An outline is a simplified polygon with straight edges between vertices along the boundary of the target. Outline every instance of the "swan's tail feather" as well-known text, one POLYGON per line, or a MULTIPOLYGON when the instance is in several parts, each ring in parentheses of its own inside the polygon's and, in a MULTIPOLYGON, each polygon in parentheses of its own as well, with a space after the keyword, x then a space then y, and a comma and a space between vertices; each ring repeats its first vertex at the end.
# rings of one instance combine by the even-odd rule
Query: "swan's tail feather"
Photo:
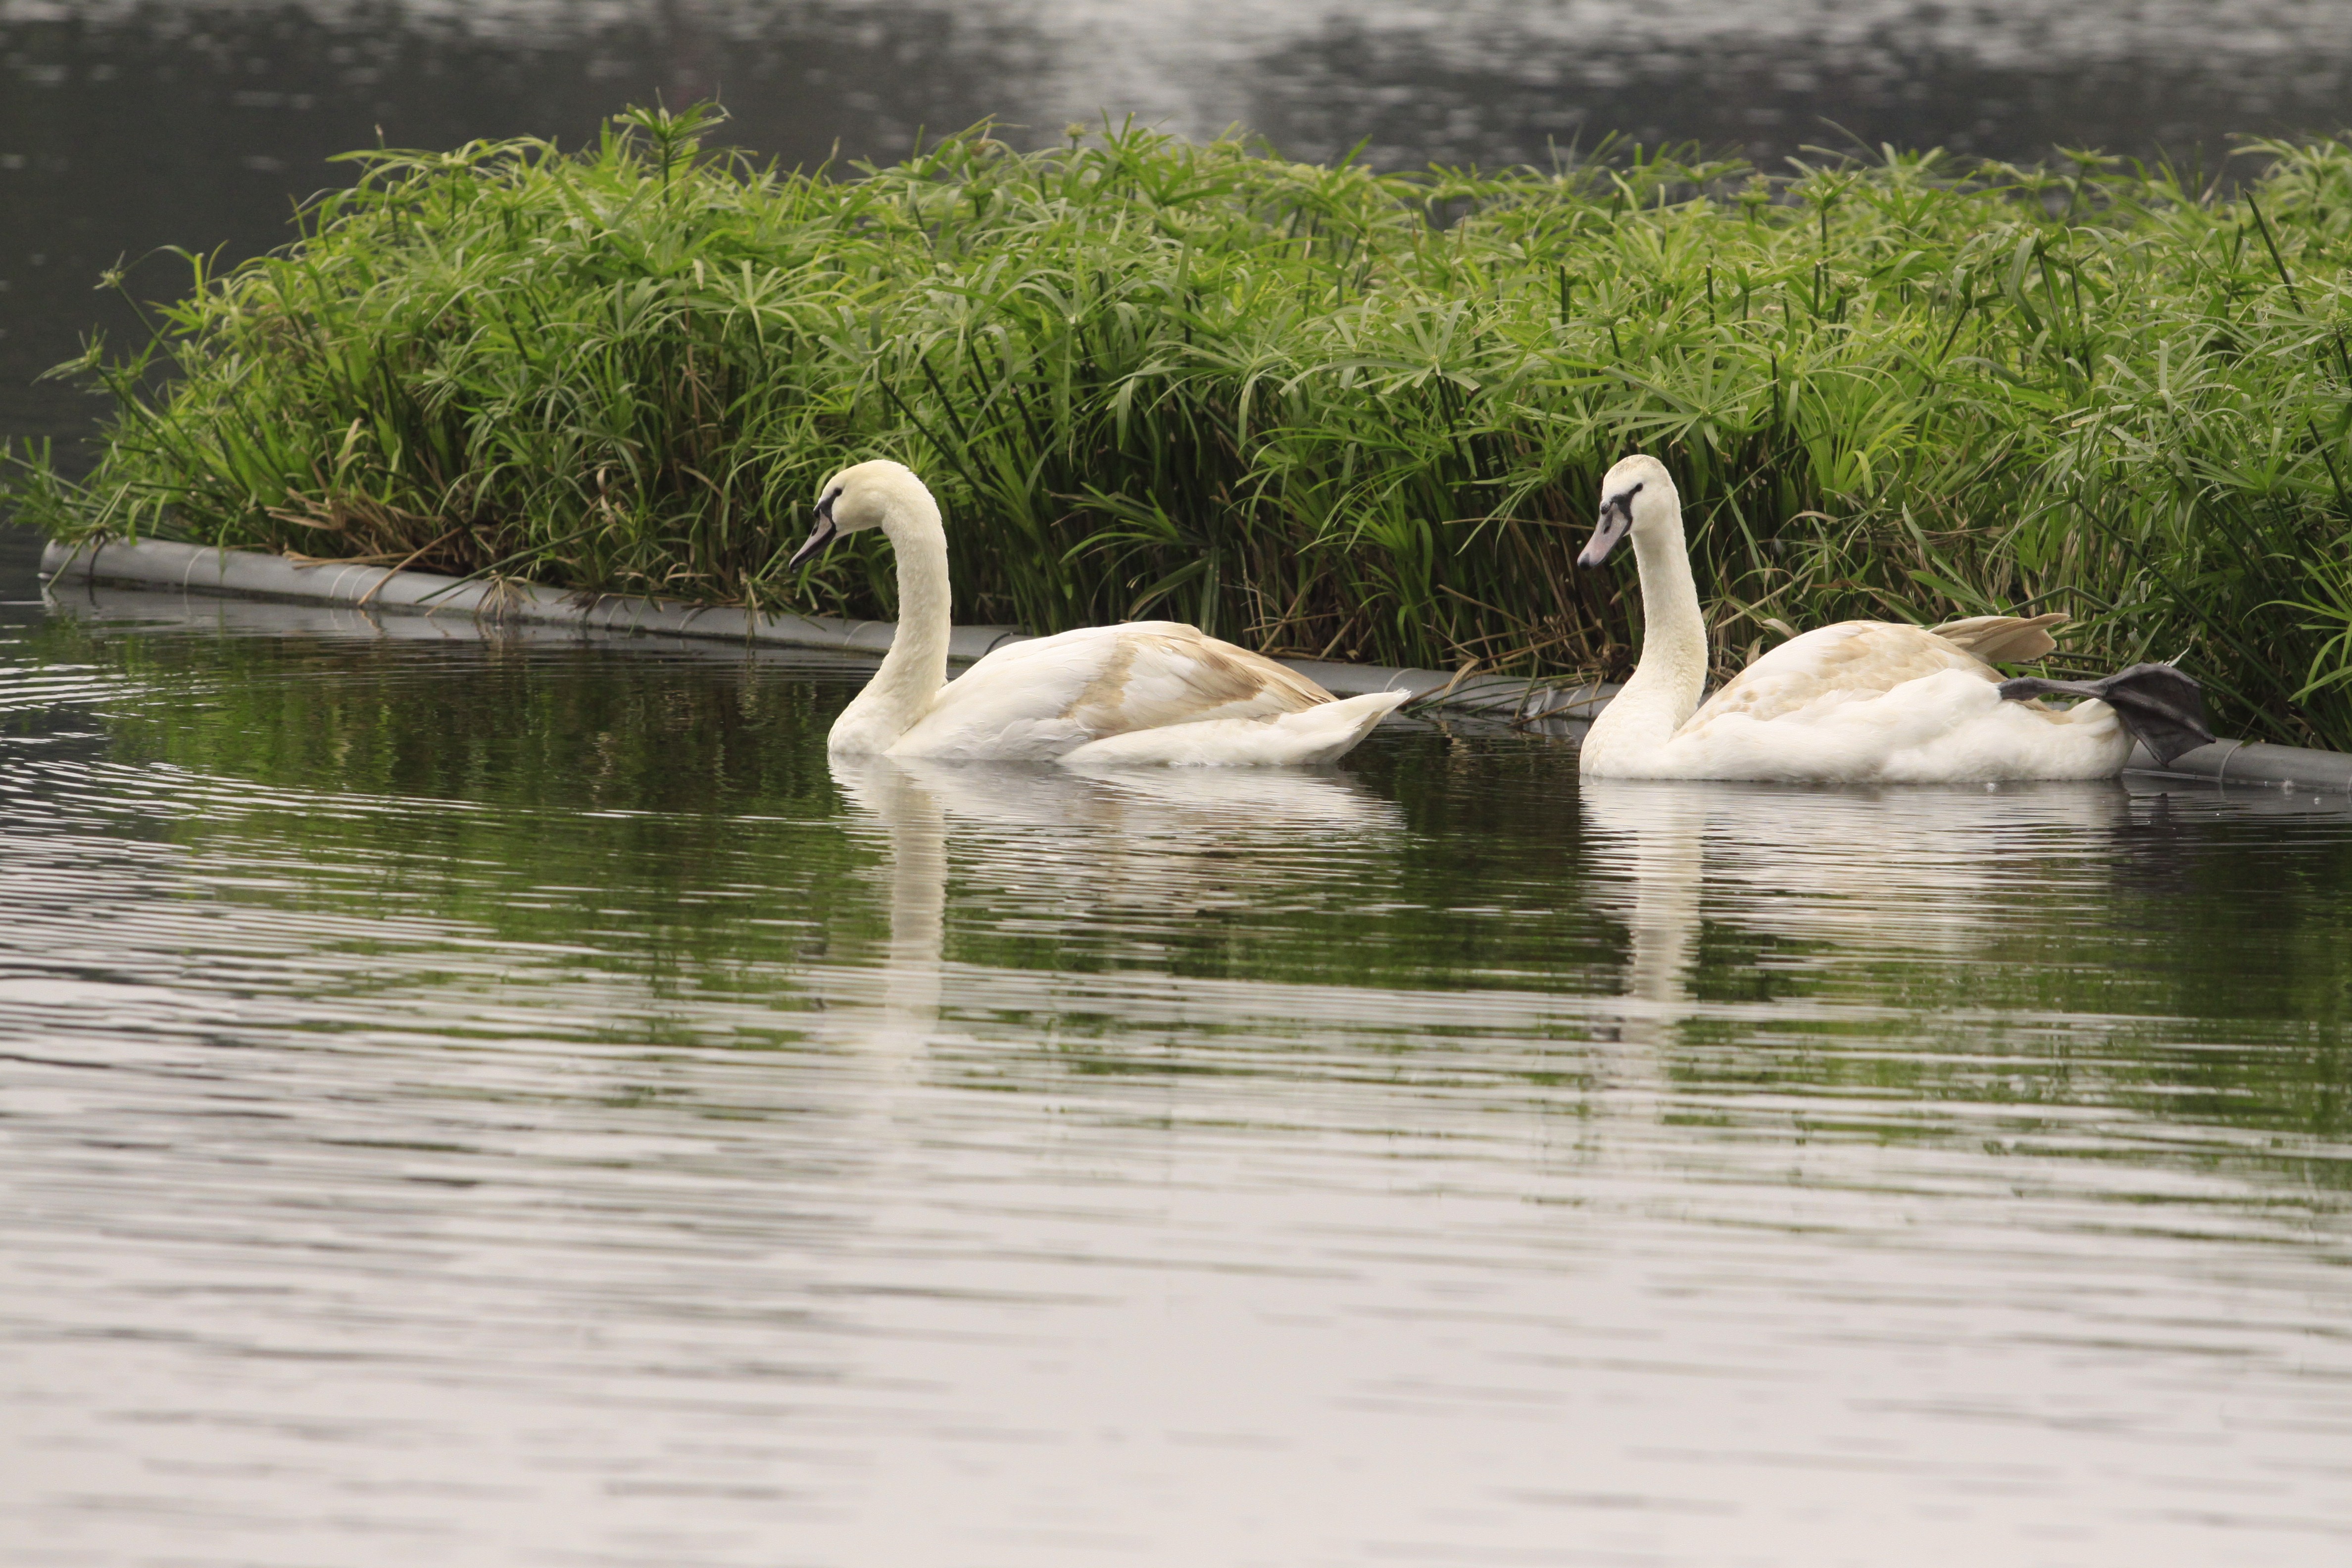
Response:
POLYGON ((2195 679, 2168 664, 2139 664, 2098 680, 2072 682, 2021 677, 2002 682, 1998 689, 2004 700, 2023 700, 2047 694, 2072 695, 2101 700, 2112 707, 2126 729, 2165 766, 2182 754, 2216 740, 2206 721, 2200 687, 2195 679))
POLYGON ((1276 724, 1294 729, 1304 741, 1311 736, 1322 753, 1304 760, 1328 763, 1352 749, 1383 719, 1412 698, 1412 692, 1384 691, 1334 700, 1328 705, 1281 717, 1276 724))
POLYGON ((2046 629, 2067 623, 2072 617, 2062 611, 2027 617, 1995 616, 1964 618, 1930 628, 1931 632, 1989 664, 2027 662, 2042 658, 2058 646, 2046 629))

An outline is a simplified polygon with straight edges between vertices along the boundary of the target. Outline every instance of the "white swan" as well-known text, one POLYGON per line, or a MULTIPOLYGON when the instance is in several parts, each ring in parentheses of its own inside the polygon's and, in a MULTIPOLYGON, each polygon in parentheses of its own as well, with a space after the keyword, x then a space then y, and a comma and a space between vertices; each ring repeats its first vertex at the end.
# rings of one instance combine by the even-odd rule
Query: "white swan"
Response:
POLYGON ((1390 691, 1341 700, 1274 661, 1174 622, 1142 622, 1080 629, 996 648, 951 682, 945 676, 951 605, 945 536, 938 506, 918 477, 898 463, 875 459, 843 469, 821 487, 814 531, 791 560, 795 566, 844 532, 878 526, 891 541, 898 562, 900 616, 891 647, 866 687, 838 717, 828 736, 831 752, 961 761, 1051 761, 1076 766, 1320 763, 1341 756, 1410 694, 1390 691))
POLYGON ((1624 458, 1603 479, 1599 524, 1578 565, 1596 567, 1630 531, 1643 587, 1643 639, 1636 672, 1591 725, 1580 752, 1584 776, 1842 783, 1940 783, 2102 778, 2121 773, 2137 734, 2162 762, 2209 741, 2194 681, 2166 665, 2138 665, 2098 682, 2075 685, 2029 679, 2006 681, 1989 661, 2037 659, 2055 646, 2045 629, 2066 616, 1979 617, 1932 628, 1874 622, 1844 622, 1800 635, 1759 658, 1699 706, 1709 659, 1705 626, 1687 555, 1677 492, 1664 466, 1647 455, 1624 458), (2027 699, 2055 690, 2092 698, 2068 710, 2053 710, 2027 699))

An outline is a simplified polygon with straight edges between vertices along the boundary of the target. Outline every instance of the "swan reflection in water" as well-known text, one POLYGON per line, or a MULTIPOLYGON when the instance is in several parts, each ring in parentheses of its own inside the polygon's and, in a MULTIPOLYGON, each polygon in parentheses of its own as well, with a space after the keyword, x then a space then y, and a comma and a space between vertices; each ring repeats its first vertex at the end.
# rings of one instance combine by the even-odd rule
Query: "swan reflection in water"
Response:
POLYGON ((1579 787, 1591 864, 1604 881, 1596 902, 1625 921, 1631 937, 1623 993, 1631 999, 1671 1007, 1688 1002, 1703 913, 1746 934, 1884 955, 1907 951, 1956 958, 2015 937, 2015 918, 2068 879, 2104 879, 2118 837, 2131 823, 2132 797, 2114 781, 1952 788, 1897 786, 1874 791, 1696 783, 1586 780, 1579 787))
POLYGON ((881 1043, 902 1060, 911 1059, 937 1023, 942 989, 944 917, 950 861, 998 922, 1045 936, 1111 933, 1217 907, 1262 907, 1269 892, 1299 889, 1349 870, 1352 858, 1393 841, 1403 823, 1397 806, 1337 773, 1304 770, 1156 769, 1090 775, 1052 766, 941 763, 867 757, 833 759, 834 781, 855 814, 853 831, 879 832, 885 844, 890 934, 879 956, 881 1043))
MULTIPOLYGON (((2016 940, 2019 922, 2075 886, 2087 897, 2109 893, 2133 798, 2113 782, 1868 791, 1675 782, 1585 780, 1579 786, 1590 905, 1629 932, 1607 1073, 1622 1086, 1653 1081, 1694 1004, 1704 920, 1744 940, 1780 945, 1793 966, 1933 957, 1935 973, 2016 940)), ((1391 854, 1404 827, 1398 806, 1337 773, 1152 770, 1097 776, 1029 765, 940 763, 876 758, 835 763, 835 779, 852 812, 851 831, 880 841, 890 934, 824 984, 857 1014, 856 1030, 887 1058, 911 1067, 940 1026, 949 874, 994 936, 1034 937, 1053 952, 1085 944, 1155 970, 1164 940, 1205 910, 1271 909, 1360 875, 1364 857, 1391 854)), ((970 963, 954 979, 961 1000, 978 1005, 1013 985, 1006 1005, 1034 1005, 1034 975, 970 963)))
MULTIPOLYGON (((1873 791, 1692 782, 1584 780, 1578 790, 1594 909, 1624 923, 1628 940, 1615 1026, 1597 1030, 1593 1070, 1619 1108, 1646 1120, 1687 1091, 1676 1079, 1702 1039, 1685 1028, 1703 1009, 1694 998, 1704 921, 1744 942, 1780 947, 1784 967, 1864 965, 1866 1009, 1895 1005, 1917 1013, 1922 997, 1889 994, 1885 966, 1910 956, 1928 962, 1905 969, 1912 976, 1983 973, 1969 958, 1989 958, 2070 877, 2089 890, 2109 890, 2117 837, 2131 823, 2131 796, 2115 781, 1964 788, 1896 786, 1873 791)), ((1755 1043, 1754 1029, 1795 1026, 1790 1016, 1779 1024, 1733 1025, 1733 1039, 1755 1043)), ((1781 1011, 1759 996, 1748 1004, 1781 1011)))

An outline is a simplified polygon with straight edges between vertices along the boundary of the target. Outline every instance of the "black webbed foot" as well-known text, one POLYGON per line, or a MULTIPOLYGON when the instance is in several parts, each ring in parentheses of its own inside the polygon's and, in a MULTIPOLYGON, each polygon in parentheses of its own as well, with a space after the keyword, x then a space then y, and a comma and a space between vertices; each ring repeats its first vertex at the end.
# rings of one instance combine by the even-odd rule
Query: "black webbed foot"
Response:
POLYGON ((2102 700, 2114 709, 2128 731, 2165 766, 2181 754, 2216 740, 2207 724, 2199 682, 2168 664, 2143 663, 2097 680, 2073 682, 2026 677, 2001 681, 1998 691, 2004 700, 2021 700, 2051 693, 2102 700))

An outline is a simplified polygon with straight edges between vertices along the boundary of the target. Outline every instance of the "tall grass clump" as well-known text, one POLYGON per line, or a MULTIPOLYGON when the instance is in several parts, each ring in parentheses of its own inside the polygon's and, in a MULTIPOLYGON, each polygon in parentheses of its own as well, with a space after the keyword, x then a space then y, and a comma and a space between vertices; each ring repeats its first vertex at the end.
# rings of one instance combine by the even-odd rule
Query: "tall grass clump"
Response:
POLYGON ((1794 627, 1855 615, 1923 621, 2027 606, 2073 611, 2072 664, 2087 668, 2186 654, 2233 729, 2352 746, 2352 368, 2345 262, 2352 232, 2352 143, 2263 143, 2252 179, 2228 190, 2082 154, 2052 170, 1955 165, 1935 153, 1796 166, 1787 176, 1637 153, 1544 170, 1401 175, 1288 163, 1238 139, 1195 145, 1127 128, 1022 154, 979 130, 853 178, 776 171, 698 146, 711 116, 633 111, 585 154, 531 141, 357 155, 358 184, 314 202, 285 250, 218 275, 201 266, 149 343, 75 362, 116 400, 94 470, 71 483, 41 454, 20 454, 9 497, 58 538, 128 533, 527 578, 577 589, 890 615, 891 574, 871 538, 797 575, 783 570, 823 475, 857 456, 899 456, 930 479, 949 514, 961 616, 1044 629, 1164 615, 1272 651, 1528 673, 1622 673, 1636 641, 1630 577, 1572 571, 1601 472, 1629 449, 1656 452, 1677 474, 1721 658, 1735 666, 1794 627))

